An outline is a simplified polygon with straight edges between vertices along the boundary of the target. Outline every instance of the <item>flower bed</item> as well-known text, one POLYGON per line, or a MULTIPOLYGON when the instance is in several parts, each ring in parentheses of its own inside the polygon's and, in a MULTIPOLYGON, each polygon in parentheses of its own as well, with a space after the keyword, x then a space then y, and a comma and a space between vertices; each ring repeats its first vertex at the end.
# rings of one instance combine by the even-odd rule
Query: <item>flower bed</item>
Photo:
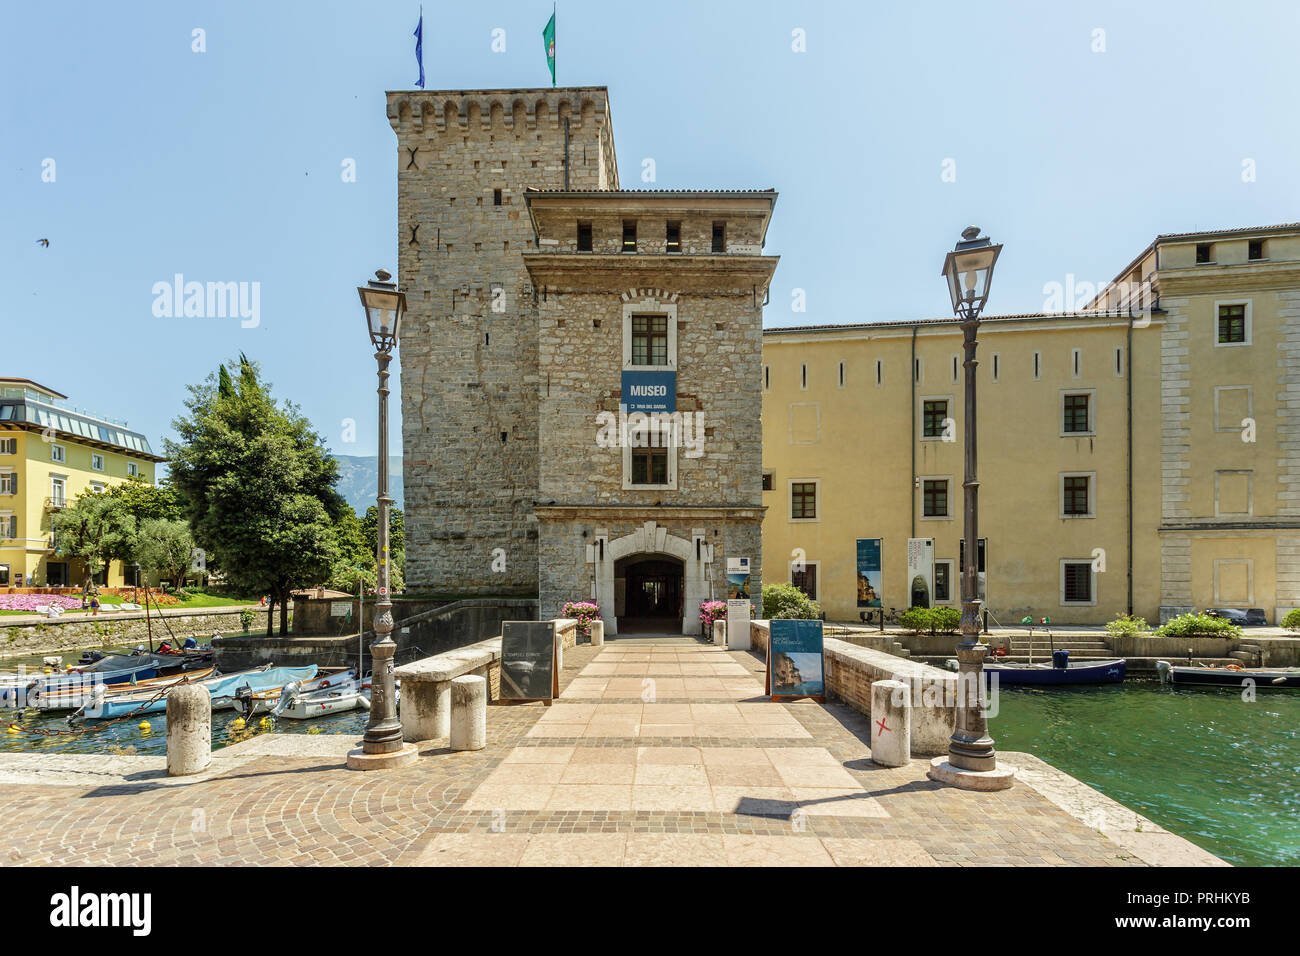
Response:
POLYGON ((67 609, 80 609, 82 605, 80 598, 63 595, 39 594, 9 594, 0 596, 0 610, 17 611, 29 611, 35 613, 38 606, 57 606, 67 609))

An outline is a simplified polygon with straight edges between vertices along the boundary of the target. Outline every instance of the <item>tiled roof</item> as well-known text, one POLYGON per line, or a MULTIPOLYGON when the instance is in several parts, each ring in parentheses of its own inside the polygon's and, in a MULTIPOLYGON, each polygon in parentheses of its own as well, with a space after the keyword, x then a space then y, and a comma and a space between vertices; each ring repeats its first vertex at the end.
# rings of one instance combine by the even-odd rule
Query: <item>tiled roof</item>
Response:
MULTIPOLYGON (((958 324, 961 320, 955 317, 903 320, 888 320, 876 322, 768 327, 763 328, 763 334, 796 333, 832 331, 869 330, 875 328, 890 328, 958 324)), ((981 322, 1041 319, 1085 318, 1127 318, 1127 313, 1113 312, 1082 312, 1080 313, 1027 313, 981 316, 981 322)))
POLYGON ((694 189, 629 189, 607 190, 580 190, 544 189, 529 186, 524 192, 529 195, 598 197, 643 196, 694 196, 709 197, 732 196, 774 196, 778 193, 774 188, 760 189, 732 189, 716 190, 694 189))
POLYGON ((1181 239, 1195 237, 1221 235, 1233 235, 1294 230, 1300 230, 1300 222, 1292 222, 1272 225, 1226 229, 1219 229, 1201 230, 1190 232, 1161 234, 1157 236, 1157 240, 1181 239))

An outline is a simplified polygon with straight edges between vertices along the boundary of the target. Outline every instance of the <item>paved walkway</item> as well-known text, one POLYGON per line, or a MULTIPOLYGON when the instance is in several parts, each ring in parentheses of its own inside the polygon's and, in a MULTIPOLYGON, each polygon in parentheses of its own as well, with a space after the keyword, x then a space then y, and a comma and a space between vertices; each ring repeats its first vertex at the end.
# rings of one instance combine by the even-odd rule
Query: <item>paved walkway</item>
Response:
POLYGON ((356 737, 270 734, 215 752, 212 769, 194 778, 166 778, 162 758, 0 755, 0 864, 128 864, 685 865, 1142 865, 1146 863, 1215 864, 1215 858, 1027 755, 1004 754, 1002 762, 1019 766, 1022 779, 1011 791, 983 795, 942 787, 925 778, 926 761, 888 770, 869 763, 867 718, 838 703, 769 703, 762 698, 762 662, 748 653, 728 652, 689 639, 665 645, 622 643, 566 650, 561 697, 556 703, 490 706, 488 749, 454 754, 439 740, 424 746, 417 766, 366 775, 342 768, 342 757, 356 737))

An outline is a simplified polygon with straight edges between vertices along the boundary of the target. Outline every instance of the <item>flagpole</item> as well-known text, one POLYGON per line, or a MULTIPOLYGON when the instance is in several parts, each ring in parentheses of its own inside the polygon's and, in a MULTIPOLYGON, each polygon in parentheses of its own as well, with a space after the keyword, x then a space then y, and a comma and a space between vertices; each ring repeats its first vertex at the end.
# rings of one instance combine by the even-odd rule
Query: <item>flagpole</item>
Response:
MULTIPOLYGON (((555 24, 555 32, 557 38, 558 35, 557 0, 553 0, 553 20, 555 24)), ((555 59, 555 68, 553 71, 553 89, 557 87, 558 64, 558 56, 555 59)))

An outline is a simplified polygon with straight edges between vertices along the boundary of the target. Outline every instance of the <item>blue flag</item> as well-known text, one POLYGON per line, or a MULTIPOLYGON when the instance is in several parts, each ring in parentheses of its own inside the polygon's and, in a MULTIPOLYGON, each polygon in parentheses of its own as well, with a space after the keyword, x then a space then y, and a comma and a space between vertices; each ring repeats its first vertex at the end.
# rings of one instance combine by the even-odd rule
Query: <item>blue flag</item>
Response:
POLYGON ((416 85, 422 90, 425 85, 425 80, 422 55, 422 7, 416 30, 413 35, 416 37, 415 53, 419 69, 419 77, 416 85))

